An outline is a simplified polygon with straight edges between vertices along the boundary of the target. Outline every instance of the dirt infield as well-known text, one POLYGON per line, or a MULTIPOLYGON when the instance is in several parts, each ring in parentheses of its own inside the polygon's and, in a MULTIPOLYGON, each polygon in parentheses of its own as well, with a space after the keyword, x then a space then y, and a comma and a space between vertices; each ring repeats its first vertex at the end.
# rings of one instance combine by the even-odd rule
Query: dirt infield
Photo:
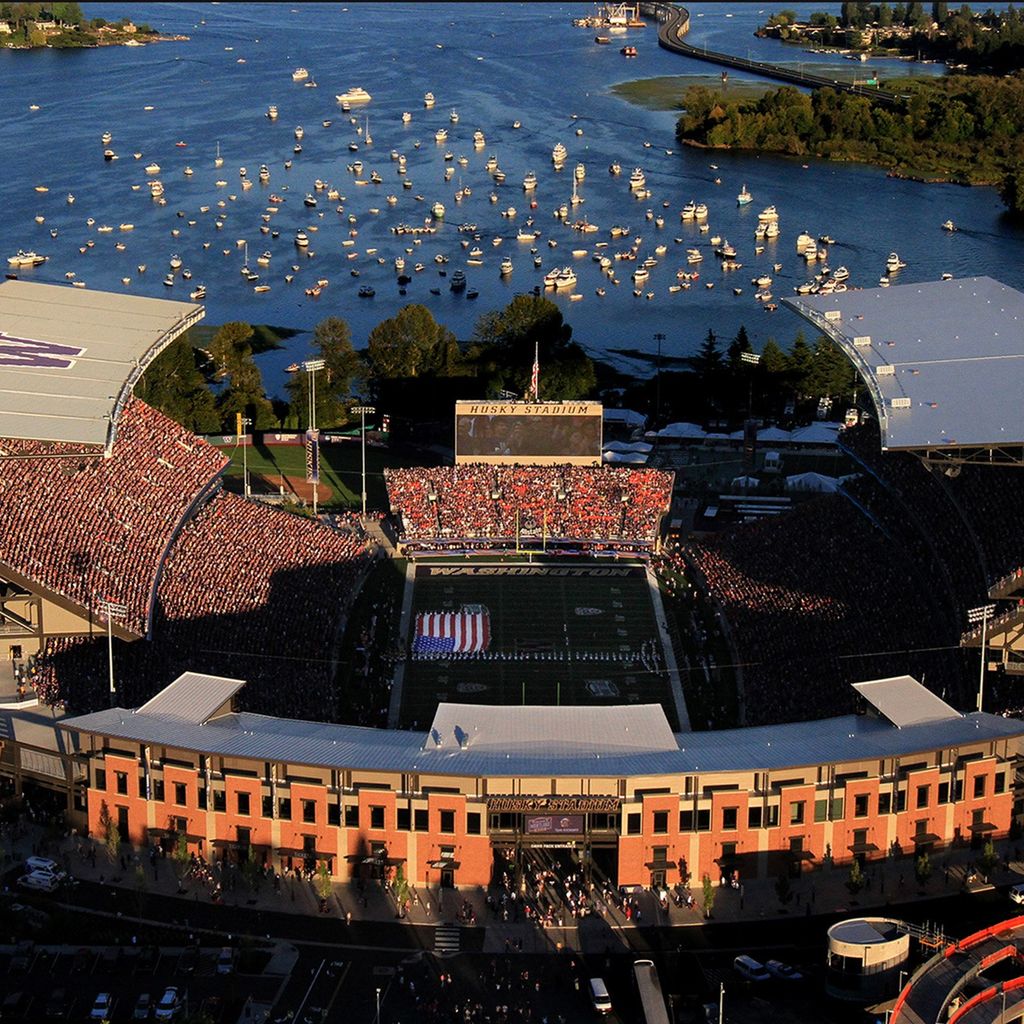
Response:
MULTIPOLYGON (((250 485, 254 491, 258 489, 266 493, 279 493, 283 486, 285 493, 299 500, 311 503, 313 498, 313 485, 306 481, 305 477, 285 476, 273 474, 252 474, 250 485)), ((318 504, 328 504, 333 498, 333 489, 328 485, 322 482, 318 484, 318 504)))

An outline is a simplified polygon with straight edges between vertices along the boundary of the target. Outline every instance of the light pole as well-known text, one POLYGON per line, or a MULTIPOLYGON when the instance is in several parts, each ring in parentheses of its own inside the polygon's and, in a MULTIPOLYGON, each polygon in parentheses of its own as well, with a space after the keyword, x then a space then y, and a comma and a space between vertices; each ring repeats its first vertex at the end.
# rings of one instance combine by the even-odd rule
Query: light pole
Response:
POLYGON ((719 1003, 718 1024, 724 1024, 724 982, 720 982, 719 1003))
POLYGON ((378 985, 376 988, 376 1011, 375 1024, 380 1024, 380 1003, 381 989, 378 985))
POLYGON ((995 605, 989 604, 968 610, 967 617, 969 624, 975 625, 980 621, 982 626, 981 639, 981 651, 977 705, 977 711, 983 711, 983 695, 985 675, 985 659, 987 624, 995 609, 995 605))
POLYGON ((247 466, 247 446, 248 436, 245 429, 252 424, 252 420, 246 417, 242 416, 239 421, 242 430, 242 434, 239 438, 239 442, 242 447, 243 461, 243 494, 247 499, 250 495, 250 491, 247 466))
POLYGON ((365 519, 366 513, 367 490, 366 485, 366 443, 365 416, 377 412, 374 406, 359 405, 352 409, 352 413, 358 413, 361 417, 361 499, 362 515, 365 519))
MULTIPOLYGON (((309 414, 308 418, 310 435, 310 439, 315 443, 316 433, 316 408, 315 375, 317 371, 325 369, 326 363, 324 359, 305 360, 301 365, 308 375, 308 382, 309 414)), ((318 482, 315 474, 312 482, 313 490, 313 514, 315 519, 318 509, 318 482)))
POLYGON ((654 339, 657 343, 658 349, 658 357, 656 383, 656 419, 660 422, 660 404, 661 382, 662 354, 662 342, 667 339, 664 333, 659 332, 654 334, 654 339))
POLYGON ((98 598, 97 603, 97 608, 107 619, 108 647, 109 689, 112 706, 115 698, 115 685, 113 659, 112 630, 112 622, 115 617, 122 619, 127 615, 128 609, 126 605, 115 602, 107 598, 98 598))
MULTIPOLYGON (((740 357, 741 363, 754 367, 758 366, 761 360, 761 354, 750 352, 741 352, 740 357)), ((748 417, 753 418, 752 397, 753 369, 749 372, 748 389, 748 417)))

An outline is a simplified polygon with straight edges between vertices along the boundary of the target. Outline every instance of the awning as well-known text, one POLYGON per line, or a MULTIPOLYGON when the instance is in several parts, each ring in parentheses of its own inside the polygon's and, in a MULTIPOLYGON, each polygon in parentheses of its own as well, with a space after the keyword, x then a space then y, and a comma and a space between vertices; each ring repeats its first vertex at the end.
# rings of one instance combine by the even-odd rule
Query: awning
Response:
POLYGON ((442 859, 428 862, 427 866, 432 869, 441 870, 457 870, 462 865, 459 861, 448 859, 442 859))
POLYGON ((274 849, 274 853, 281 856, 287 856, 317 859, 323 860, 336 858, 337 854, 334 852, 329 852, 292 848, 279 847, 274 849))
POLYGON ((676 863, 669 861, 651 861, 645 863, 644 867, 649 870, 674 870, 678 867, 676 863))
POLYGON ((812 851, 802 849, 798 850, 793 849, 787 851, 787 852, 792 861, 812 861, 815 859, 815 855, 812 851))
POLYGON ((863 854, 875 852, 880 848, 875 843, 869 842, 862 842, 860 843, 853 843, 847 848, 854 854, 863 854))
POLYGON ((166 838, 176 834, 170 830, 161 828, 148 828, 147 831, 149 837, 156 838, 166 838))
POLYGON ((912 840, 916 845, 936 843, 940 841, 941 837, 934 833, 927 832, 925 833, 919 833, 912 836, 912 840))
POLYGON ((998 827, 994 824, 989 822, 972 823, 969 828, 972 833, 987 833, 996 831, 998 827))

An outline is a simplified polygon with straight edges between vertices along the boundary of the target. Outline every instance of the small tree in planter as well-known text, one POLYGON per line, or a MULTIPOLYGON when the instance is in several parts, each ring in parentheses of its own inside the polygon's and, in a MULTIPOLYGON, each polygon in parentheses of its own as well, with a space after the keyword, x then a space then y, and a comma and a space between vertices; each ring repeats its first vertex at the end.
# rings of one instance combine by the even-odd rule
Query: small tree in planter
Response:
POLYGON ((394 888, 395 895, 398 906, 399 917, 405 917, 405 906, 410 897, 410 890, 407 879, 405 877, 403 865, 399 864, 396 869, 394 888))
POLYGON ((981 854, 978 860, 978 864, 986 883, 988 882, 989 876, 1000 860, 995 850, 993 841, 989 838, 985 843, 981 854))
POLYGON ((185 876, 190 863, 190 856, 187 837, 184 833, 176 833, 172 857, 178 881, 179 892, 182 888, 185 876))
POLYGON ((321 901, 325 902, 332 892, 332 882, 329 870, 326 861, 319 861, 316 872, 316 889, 321 901))
POLYGON ((702 898, 704 914, 705 919, 710 919, 712 915, 712 911, 716 893, 711 879, 706 873, 702 880, 702 898))
POLYGON ((919 886, 924 887, 931 875, 933 870, 928 852, 923 852, 916 858, 914 867, 915 877, 919 886))
POLYGON ((865 881, 862 868, 859 861, 855 858, 851 865, 847 881, 846 886, 852 896, 856 896, 864 886, 865 881))
POLYGON ((106 801, 102 801, 98 821, 101 839, 111 859, 116 860, 120 849, 121 839, 119 830, 111 815, 106 801))

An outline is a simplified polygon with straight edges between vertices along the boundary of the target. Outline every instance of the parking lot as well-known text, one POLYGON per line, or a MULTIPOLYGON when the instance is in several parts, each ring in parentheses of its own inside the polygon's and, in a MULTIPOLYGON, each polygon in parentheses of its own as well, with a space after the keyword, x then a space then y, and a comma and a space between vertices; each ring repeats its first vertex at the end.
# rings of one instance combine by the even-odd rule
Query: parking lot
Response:
POLYGON ((247 999, 272 1001, 281 979, 242 972, 266 962, 266 956, 254 956, 245 950, 235 951, 231 973, 217 973, 221 947, 160 948, 154 947, 69 947, 37 946, 27 942, 0 952, 0 992, 4 993, 0 1011, 2 1021, 87 1020, 100 992, 111 995, 110 1022, 151 1019, 152 1011, 169 985, 178 988, 180 1006, 177 1017, 203 1012, 215 1023, 238 1020, 247 999), (152 1010, 147 1018, 133 1017, 141 995, 148 995, 152 1010))

